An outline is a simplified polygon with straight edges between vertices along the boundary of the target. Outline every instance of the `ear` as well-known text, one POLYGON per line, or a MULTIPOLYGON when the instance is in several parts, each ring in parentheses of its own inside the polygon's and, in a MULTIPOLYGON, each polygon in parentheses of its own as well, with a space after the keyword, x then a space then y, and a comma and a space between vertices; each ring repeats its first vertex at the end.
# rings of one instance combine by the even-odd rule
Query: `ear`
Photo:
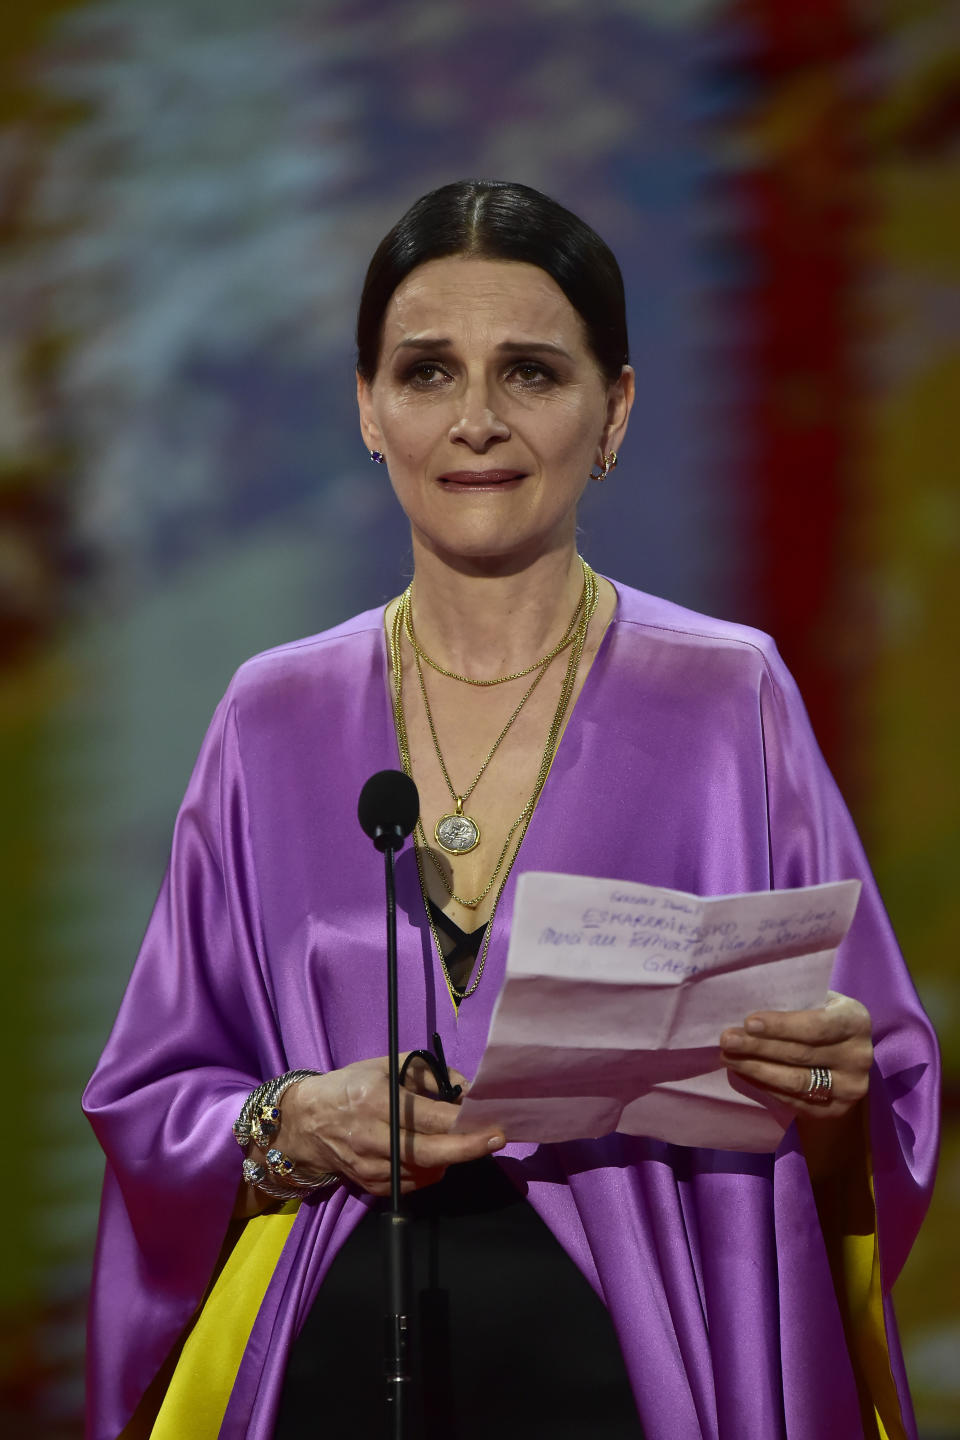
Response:
POLYGON ((363 443, 368 450, 383 450, 382 436, 373 416, 372 384, 357 372, 357 399, 363 443))
POLYGON ((619 377, 610 384, 607 397, 607 410, 601 445, 602 452, 619 451, 625 436, 635 396, 635 375, 632 366, 624 366, 619 377))

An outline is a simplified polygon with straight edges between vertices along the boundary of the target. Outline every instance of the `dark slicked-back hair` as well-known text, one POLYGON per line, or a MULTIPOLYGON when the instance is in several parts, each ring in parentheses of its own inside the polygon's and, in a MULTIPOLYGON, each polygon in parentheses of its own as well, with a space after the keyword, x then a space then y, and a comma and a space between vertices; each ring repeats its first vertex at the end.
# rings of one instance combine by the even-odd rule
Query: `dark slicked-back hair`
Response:
POLYGON ((536 266, 551 276, 583 320, 590 348, 607 379, 616 379, 629 359, 623 283, 618 263, 606 243, 578 216, 533 188, 516 183, 464 179, 436 189, 417 200, 383 239, 370 262, 359 306, 357 324, 357 370, 369 382, 377 372, 384 312, 394 291, 412 271, 427 261, 455 255, 524 262, 536 266))

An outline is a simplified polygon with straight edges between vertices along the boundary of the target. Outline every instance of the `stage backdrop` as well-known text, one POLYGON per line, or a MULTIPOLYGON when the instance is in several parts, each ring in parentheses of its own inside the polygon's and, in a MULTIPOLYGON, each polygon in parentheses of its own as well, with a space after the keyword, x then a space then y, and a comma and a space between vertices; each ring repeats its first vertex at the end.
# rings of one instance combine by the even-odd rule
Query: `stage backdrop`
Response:
POLYGON ((895 1, 465 0, 230 0, 33 0, 0 13, 0 790, 5 972, 6 1253, 0 1276, 6 1430, 52 1440, 80 1435, 83 1310, 102 1162, 78 1110, 79 1093, 108 1031, 165 863, 172 819, 206 721, 236 664, 257 649, 322 628, 399 591, 409 570, 408 541, 384 476, 366 461, 353 413, 352 316, 367 255, 396 215, 427 188, 464 175, 522 179, 584 213, 616 248, 626 275, 639 400, 620 468, 584 503, 582 549, 596 567, 683 603, 773 629, 803 688, 824 747, 855 812, 922 994, 942 1033, 948 1072, 947 1143, 935 1210, 897 1294, 923 1435, 960 1435, 959 1323, 955 1307, 960 1204, 957 756, 960 540, 955 429, 960 377, 960 206, 956 170, 960 62, 950 4, 895 1))

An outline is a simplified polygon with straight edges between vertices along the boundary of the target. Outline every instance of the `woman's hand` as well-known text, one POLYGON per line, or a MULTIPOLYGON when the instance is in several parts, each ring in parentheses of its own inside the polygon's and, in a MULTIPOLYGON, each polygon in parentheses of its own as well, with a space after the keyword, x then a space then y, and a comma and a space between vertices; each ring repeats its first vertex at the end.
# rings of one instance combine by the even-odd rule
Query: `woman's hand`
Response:
MULTIPOLYGON (((387 1057, 356 1062, 327 1074, 300 1080, 283 1095, 281 1128, 273 1143, 303 1169, 316 1172, 334 1172, 373 1195, 390 1194, 389 1123, 389 1078, 387 1057)), ((439 1181, 448 1165, 474 1159, 501 1148, 506 1143, 502 1132, 491 1130, 453 1135, 449 1133, 457 1117, 457 1106, 436 1099, 436 1085, 427 1066, 414 1064, 409 1069, 400 1104, 401 1189, 405 1192, 439 1181)), ((452 1083, 465 1084, 463 1077, 451 1070, 452 1083)))
POLYGON ((846 1116, 866 1093, 873 1056, 870 1014, 859 1001, 830 991, 828 1000, 821 1008, 781 1012, 755 1012, 745 1019, 744 1027, 729 1027, 720 1037, 723 1064, 750 1083, 766 1091, 793 1110, 801 1121, 837 1121, 846 1116), (828 1067, 832 1080, 827 1100, 807 1099, 812 1067, 828 1067))

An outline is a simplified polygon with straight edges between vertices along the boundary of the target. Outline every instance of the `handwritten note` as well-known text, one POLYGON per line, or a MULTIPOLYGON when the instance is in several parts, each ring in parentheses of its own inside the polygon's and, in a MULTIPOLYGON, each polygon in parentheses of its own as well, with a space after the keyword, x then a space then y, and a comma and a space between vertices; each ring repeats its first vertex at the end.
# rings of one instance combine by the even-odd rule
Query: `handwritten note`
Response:
POLYGON ((656 887, 530 871, 519 878, 506 974, 479 1069, 460 1110, 459 1130, 496 1122, 511 1140, 548 1141, 601 1136, 615 1130, 696 1146, 753 1151, 775 1150, 793 1113, 738 1079, 735 1090, 719 1058, 719 1033, 757 1009, 793 1010, 823 1004, 836 951, 852 920, 861 887, 857 880, 796 889, 707 898, 656 887))

